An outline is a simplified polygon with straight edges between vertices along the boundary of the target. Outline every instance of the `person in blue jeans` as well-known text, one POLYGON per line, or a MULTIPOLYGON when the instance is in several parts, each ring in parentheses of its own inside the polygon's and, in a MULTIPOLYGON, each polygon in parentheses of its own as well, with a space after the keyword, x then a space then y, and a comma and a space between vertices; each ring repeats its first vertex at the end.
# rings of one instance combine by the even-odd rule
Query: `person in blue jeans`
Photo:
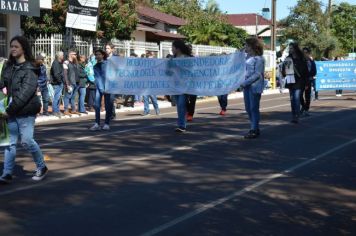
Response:
POLYGON ((87 59, 85 55, 80 55, 79 58, 78 70, 79 82, 79 88, 78 90, 79 94, 78 105, 78 109, 79 113, 85 114, 89 114, 88 113, 85 108, 85 102, 86 90, 88 78, 86 71, 86 69, 87 59))
POLYGON ((0 81, 0 89, 6 88, 10 100, 5 113, 1 113, 0 118, 7 120, 10 138, 10 144, 5 147, 4 164, 3 174, 0 178, 0 184, 6 184, 11 182, 14 170, 17 147, 17 143, 19 140, 24 148, 31 154, 36 166, 36 171, 32 178, 33 180, 38 181, 42 180, 46 176, 48 169, 44 161, 43 154, 39 146, 33 137, 36 115, 41 111, 41 103, 36 93, 39 68, 35 65, 31 51, 31 47, 27 39, 22 36, 15 36, 10 42, 10 57, 4 68, 0 81))
POLYGON ((114 95, 105 93, 106 65, 106 60, 107 56, 105 51, 99 49, 95 51, 96 60, 97 62, 94 67, 94 74, 96 87, 95 106, 94 104, 95 110, 95 124, 89 129, 93 131, 104 130, 110 130, 110 126, 109 126, 112 115, 113 107, 114 95), (105 122, 103 127, 100 127, 100 116, 101 100, 104 95, 105 108, 106 112, 105 117, 105 122))
POLYGON ((260 120, 260 103, 261 95, 263 91, 264 87, 264 74, 265 62, 263 56, 263 46, 259 39, 255 37, 250 38, 246 39, 245 48, 245 52, 247 53, 246 64, 246 74, 244 82, 240 85, 243 89, 245 108, 249 118, 250 122, 250 129, 248 133, 244 136, 247 139, 252 139, 257 138, 260 134, 259 124, 260 120))
POLYGON ((52 86, 54 91, 54 95, 52 103, 52 114, 57 117, 61 119, 60 106, 60 102, 63 90, 64 78, 64 71, 63 67, 64 57, 64 52, 60 51, 56 53, 56 58, 52 63, 50 74, 51 78, 50 82, 52 86))
POLYGON ((49 104, 49 91, 47 86, 48 80, 49 82, 47 75, 47 69, 45 65, 44 64, 44 60, 45 58, 40 54, 36 56, 36 63, 39 67, 40 69, 40 73, 38 77, 38 86, 39 90, 41 93, 43 108, 43 110, 42 115, 47 116, 49 116, 48 108, 49 104))
POLYGON ((143 97, 144 107, 144 111, 143 116, 151 115, 150 114, 149 99, 151 99, 151 101, 155 110, 156 115, 159 115, 160 113, 160 112, 157 100, 157 96, 155 95, 144 95, 143 97))
MULTIPOLYGON (((187 95, 185 94, 181 94, 179 95, 175 95, 178 119, 177 122, 178 127, 175 130, 175 132, 182 133, 186 131, 186 122, 187 102, 187 95)), ((191 57, 192 57, 192 49, 181 40, 175 40, 172 44, 172 50, 174 57, 174 58, 191 57)))
POLYGON ((289 89, 290 99, 291 103, 292 117, 292 123, 297 124, 299 123, 299 120, 301 108, 301 97, 302 91, 304 91, 307 85, 307 81, 309 74, 308 69, 307 60, 304 55, 298 44, 294 42, 289 44, 289 53, 288 57, 284 61, 282 67, 282 73, 285 78, 286 83, 285 87, 289 89))
POLYGON ((79 88, 78 64, 78 63, 76 50, 70 49, 68 52, 68 60, 64 62, 63 66, 64 68, 64 72, 65 84, 66 84, 64 92, 64 115, 72 116, 70 115, 72 114, 76 114, 81 115, 79 114, 81 113, 77 112, 75 101, 75 97, 78 92, 79 88), (68 109, 70 103, 71 105, 71 111, 70 113, 68 109))

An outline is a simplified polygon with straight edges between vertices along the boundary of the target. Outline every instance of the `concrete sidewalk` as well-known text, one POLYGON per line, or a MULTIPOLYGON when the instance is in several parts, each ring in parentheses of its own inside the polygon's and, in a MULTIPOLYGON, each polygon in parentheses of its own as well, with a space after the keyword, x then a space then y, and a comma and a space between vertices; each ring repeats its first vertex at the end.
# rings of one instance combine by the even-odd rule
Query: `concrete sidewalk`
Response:
MULTIPOLYGON (((88 112, 88 114, 65 116, 64 115, 60 118, 57 117, 52 115, 48 116, 46 116, 38 115, 36 119, 36 123, 42 123, 50 121, 63 121, 65 122, 71 119, 81 118, 86 117, 91 118, 95 116, 95 112, 88 112)), ((133 107, 127 107, 121 106, 121 108, 120 109, 116 109, 116 113, 137 112, 143 112, 144 107, 142 103, 142 105, 133 107)), ((197 103, 214 101, 214 100, 218 101, 216 96, 212 96, 210 97, 202 97, 197 99, 197 103)), ((158 104, 160 109, 167 108, 171 107, 171 103, 165 100, 164 101, 160 100, 158 100, 158 104)), ((235 92, 230 94, 229 93, 228 99, 236 99, 243 98, 243 93, 241 92, 235 92)), ((276 94, 280 93, 279 89, 270 89, 264 91, 263 95, 267 95, 276 94)), ((154 111, 153 105, 151 103, 150 106, 150 111, 154 111)), ((104 111, 100 113, 104 116, 105 112, 106 111, 104 111)), ((283 93, 287 92, 289 90, 284 90, 283 93)))

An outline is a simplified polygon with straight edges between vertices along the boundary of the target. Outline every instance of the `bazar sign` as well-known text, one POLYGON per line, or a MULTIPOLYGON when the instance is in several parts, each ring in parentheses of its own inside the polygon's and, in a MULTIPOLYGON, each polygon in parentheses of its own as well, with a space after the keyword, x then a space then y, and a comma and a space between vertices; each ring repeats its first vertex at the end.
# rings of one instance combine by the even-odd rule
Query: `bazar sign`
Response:
POLYGON ((14 0, 0 0, 0 13, 6 13, 22 15, 31 16, 40 16, 40 4, 39 0, 20 0, 22 1, 14 0))

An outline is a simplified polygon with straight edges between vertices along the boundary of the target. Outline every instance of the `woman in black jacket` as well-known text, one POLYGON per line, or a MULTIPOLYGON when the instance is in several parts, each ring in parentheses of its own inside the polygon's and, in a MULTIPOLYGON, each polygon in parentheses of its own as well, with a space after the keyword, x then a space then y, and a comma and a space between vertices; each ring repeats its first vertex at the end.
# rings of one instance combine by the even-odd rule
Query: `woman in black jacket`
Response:
POLYGON ((1 76, 0 85, 0 89, 6 87, 8 92, 9 104, 5 113, 1 115, 2 119, 7 119, 10 137, 10 145, 5 147, 4 166, 3 174, 0 178, 0 183, 8 183, 12 180, 12 176, 15 162, 17 142, 19 138, 23 146, 32 156, 37 168, 35 173, 31 179, 38 181, 44 178, 48 171, 44 161, 43 155, 39 146, 33 138, 36 114, 40 113, 41 105, 37 92, 37 84, 39 69, 34 66, 33 62, 33 58, 28 40, 22 36, 15 36, 10 42, 10 56, 1 76))
POLYGON ((284 61, 282 67, 282 74, 285 79, 286 87, 289 89, 291 105, 292 113, 292 123, 299 123, 299 119, 301 107, 300 100, 301 95, 301 91, 305 89, 306 83, 308 76, 308 70, 306 58, 305 58, 303 53, 299 47, 298 43, 291 43, 289 46, 289 55, 284 61))

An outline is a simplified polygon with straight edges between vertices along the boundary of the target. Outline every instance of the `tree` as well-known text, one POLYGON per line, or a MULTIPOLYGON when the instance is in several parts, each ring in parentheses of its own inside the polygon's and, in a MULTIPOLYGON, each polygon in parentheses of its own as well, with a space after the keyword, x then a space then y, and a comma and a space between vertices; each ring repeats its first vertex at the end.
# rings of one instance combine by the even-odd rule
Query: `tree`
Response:
POLYGON ((207 12, 210 14, 215 14, 213 15, 220 14, 222 13, 218 3, 214 0, 209 0, 206 5, 205 10, 207 12))
POLYGON ((298 41, 302 46, 307 46, 313 49, 316 58, 325 57, 330 57, 332 51, 336 49, 338 44, 336 38, 332 36, 327 27, 327 14, 323 12, 321 6, 321 2, 314 0, 298 0, 297 5, 291 9, 291 14, 281 21, 280 22, 280 26, 283 28, 281 40, 284 41, 291 39, 298 41))
POLYGON ((194 44, 201 44, 217 46, 230 46, 238 48, 241 48, 247 35, 246 30, 238 29, 227 23, 225 18, 223 17, 219 8, 215 1, 210 1, 205 9, 202 6, 201 1, 197 0, 183 0, 179 1, 173 0, 156 0, 154 6, 160 11, 180 17, 188 21, 187 25, 182 26, 179 30, 182 34, 186 36, 188 41, 194 44))
MULTIPOLYGON (((132 33, 136 28, 138 20, 135 9, 136 4, 136 0, 100 0, 99 13, 97 32, 94 32, 74 29, 73 33, 84 36, 96 36, 100 38, 113 39, 111 38, 124 39, 130 39, 132 33)), ((47 34, 58 33, 63 34, 65 31, 65 18, 68 4, 67 0, 53 0, 53 5, 52 10, 41 10, 41 17, 22 17, 22 27, 24 30, 25 34, 35 36, 41 34, 47 34)))
POLYGON ((332 34, 337 38, 340 43, 340 46, 342 50, 342 54, 353 51, 352 33, 353 30, 356 31, 356 5, 351 5, 347 3, 341 3, 338 5, 336 5, 332 12, 331 27, 332 34))

